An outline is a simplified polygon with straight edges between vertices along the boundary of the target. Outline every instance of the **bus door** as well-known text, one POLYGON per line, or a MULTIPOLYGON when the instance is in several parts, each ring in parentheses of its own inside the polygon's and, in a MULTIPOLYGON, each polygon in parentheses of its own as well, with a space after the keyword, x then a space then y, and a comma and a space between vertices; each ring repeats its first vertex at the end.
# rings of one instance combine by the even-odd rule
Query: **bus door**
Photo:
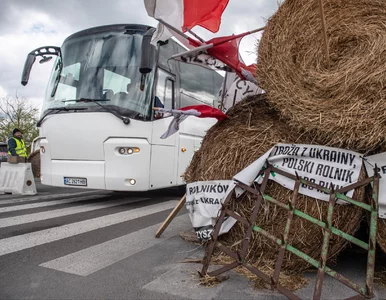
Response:
MULTIPOLYGON (((176 185, 176 177, 175 175, 177 170, 176 149, 176 145, 178 138, 178 134, 175 134, 165 139, 160 138, 167 130, 169 125, 173 118, 172 114, 167 114, 154 111, 154 116, 152 135, 151 167, 150 168, 150 189, 161 188, 176 185)), ((172 74, 158 67, 157 74, 157 83, 155 92, 154 107, 158 107, 171 109, 175 109, 175 75, 172 74)))

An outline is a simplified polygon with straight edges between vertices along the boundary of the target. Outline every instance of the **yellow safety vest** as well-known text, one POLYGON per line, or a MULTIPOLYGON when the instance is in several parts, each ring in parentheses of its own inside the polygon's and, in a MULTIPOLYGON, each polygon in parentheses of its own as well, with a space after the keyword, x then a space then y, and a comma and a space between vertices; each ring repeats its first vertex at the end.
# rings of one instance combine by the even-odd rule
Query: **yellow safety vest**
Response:
MULTIPOLYGON (((25 146, 25 144, 23 140, 20 140, 16 138, 12 137, 15 140, 16 144, 16 148, 15 150, 17 155, 21 157, 27 157, 27 150, 25 146)), ((11 155, 12 155, 10 151, 9 152, 9 148, 8 150, 8 154, 11 155)))

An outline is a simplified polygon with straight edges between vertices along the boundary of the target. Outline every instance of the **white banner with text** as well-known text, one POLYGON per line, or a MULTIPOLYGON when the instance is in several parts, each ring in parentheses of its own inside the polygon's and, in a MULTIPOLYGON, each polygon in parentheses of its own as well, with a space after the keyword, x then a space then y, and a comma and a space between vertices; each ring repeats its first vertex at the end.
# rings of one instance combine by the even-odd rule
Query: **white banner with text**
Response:
MULTIPOLYGON (((247 167, 233 177, 235 179, 249 185, 254 181, 261 183, 263 176, 257 177, 260 171, 267 167, 267 161, 276 168, 294 175, 297 173, 300 177, 325 188, 333 188, 337 190, 350 185, 358 181, 363 162, 361 154, 348 150, 316 145, 298 144, 277 144, 247 167)), ((221 180, 217 181, 204 181, 187 184, 186 204, 192 224, 199 239, 204 240, 209 239, 213 231, 216 220, 221 212, 222 204, 229 193, 235 188, 236 184, 233 180, 221 180)), ((302 184, 299 189, 299 193, 320 200, 329 201, 329 194, 321 190, 302 184)), ((274 181, 286 188, 293 190, 296 181, 271 171, 269 179, 274 181)), ((224 223, 219 234, 227 232, 237 221, 233 218, 229 217, 224 223)), ((244 191, 236 186, 236 195, 240 196, 244 191)), ((345 193, 348 197, 352 197, 354 189, 345 193)), ((386 165, 384 155, 380 160, 386 165)), ((340 204, 348 204, 344 201, 336 201, 340 204)))
MULTIPOLYGON (((226 196, 233 190, 235 183, 230 180, 220 180, 216 181, 195 182, 187 185, 186 200, 186 207, 189 212, 189 214, 192 224, 197 236, 201 240, 208 240, 211 236, 217 218, 221 212, 222 204, 226 196)), ((219 234, 227 232, 235 224, 236 220, 230 217, 225 220, 222 226, 219 234)))

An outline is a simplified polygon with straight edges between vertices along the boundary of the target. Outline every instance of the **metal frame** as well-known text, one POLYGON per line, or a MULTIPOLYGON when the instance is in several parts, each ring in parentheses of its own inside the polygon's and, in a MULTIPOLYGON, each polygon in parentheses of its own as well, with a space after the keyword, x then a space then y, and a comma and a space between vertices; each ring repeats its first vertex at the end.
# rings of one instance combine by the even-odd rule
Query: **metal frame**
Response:
POLYGON ((357 182, 346 187, 336 190, 332 187, 328 189, 292 174, 283 171, 268 164, 267 168, 257 175, 264 174, 263 181, 259 189, 244 184, 236 180, 236 185, 244 190, 257 196, 254 208, 249 220, 238 215, 228 208, 234 191, 230 193, 224 201, 220 216, 214 228, 212 238, 208 244, 205 255, 201 275, 217 276, 239 266, 243 266, 271 285, 272 288, 277 290, 290 299, 300 299, 299 297, 279 284, 279 277, 284 258, 285 252, 288 251, 299 257, 318 269, 317 279, 314 290, 313 299, 321 299, 324 275, 328 274, 358 293, 358 295, 348 299, 364 298, 374 298, 373 288, 375 257, 379 185, 379 173, 376 165, 374 169, 374 176, 357 182), (368 251, 366 274, 366 286, 362 287, 340 274, 326 266, 330 239, 332 234, 339 236, 368 251), (338 199, 348 202, 370 213, 370 229, 368 244, 334 227, 332 223, 335 203, 338 199), (320 262, 314 259, 291 245, 287 242, 294 214, 322 228, 325 234, 321 248, 320 262), (279 251, 273 276, 267 275, 250 264, 246 259, 247 251, 253 230, 271 240, 279 246, 279 251), (330 195, 326 222, 314 218, 296 209, 296 204, 300 183, 324 191, 330 195), (279 239, 260 227, 254 226, 262 201, 267 201, 289 211, 284 232, 279 239), (248 228, 243 240, 241 250, 236 252, 218 243, 219 232, 224 219, 227 215, 236 219, 248 228), (286 204, 264 194, 268 179, 271 172, 277 173, 295 181, 294 191, 292 199, 286 204), (366 186, 373 182, 373 193, 369 204, 354 200, 344 195, 344 193, 359 187, 366 186), (216 248, 234 259, 235 261, 213 271, 208 272, 212 256, 216 248))

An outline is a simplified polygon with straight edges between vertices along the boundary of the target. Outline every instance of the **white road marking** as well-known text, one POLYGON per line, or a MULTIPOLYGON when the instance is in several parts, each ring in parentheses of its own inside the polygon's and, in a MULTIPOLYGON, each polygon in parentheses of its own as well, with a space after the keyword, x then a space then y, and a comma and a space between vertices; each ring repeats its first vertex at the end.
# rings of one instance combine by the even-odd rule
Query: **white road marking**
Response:
POLYGON ((176 235, 181 231, 191 227, 190 221, 188 215, 183 215, 174 219, 160 239, 153 236, 162 223, 154 225, 132 233, 123 236, 70 254, 41 264, 40 266, 64 272, 82 276, 87 276, 91 274, 129 257, 137 253, 154 246, 176 235))
POLYGON ((82 201, 86 200, 99 199, 106 196, 94 195, 90 195, 92 196, 88 196, 75 198, 64 199, 52 201, 43 202, 28 204, 17 205, 17 206, 0 207, 0 213, 3 213, 17 211, 29 209, 45 207, 71 203, 76 202, 82 201))
MULTIPOLYGON (((65 216, 98 210, 130 203, 140 201, 147 198, 134 198, 127 198, 122 200, 107 200, 103 202, 99 203, 87 204, 67 208, 63 208, 59 209, 36 213, 0 219, 0 228, 4 228, 19 225, 31 223, 44 220, 52 219, 65 216)), ((103 196, 94 196, 94 199, 105 197, 103 196)))
POLYGON ((139 218, 166 210, 174 208, 178 202, 176 199, 171 201, 165 202, 138 208, 130 210, 82 221, 47 229, 21 235, 0 240, 1 247, 0 248, 0 256, 31 248, 63 239, 95 230, 103 228, 139 218))

